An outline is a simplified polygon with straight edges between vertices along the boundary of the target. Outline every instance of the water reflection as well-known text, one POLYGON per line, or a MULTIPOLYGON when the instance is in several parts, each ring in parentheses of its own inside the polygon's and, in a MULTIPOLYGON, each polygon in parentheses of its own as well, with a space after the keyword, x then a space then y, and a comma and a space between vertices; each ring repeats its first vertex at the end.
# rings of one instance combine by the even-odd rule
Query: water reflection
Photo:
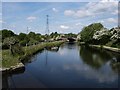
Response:
POLYGON ((113 62, 111 61, 114 61, 114 58, 117 62, 120 58, 120 55, 116 53, 114 53, 107 51, 103 50, 99 50, 84 46, 81 46, 80 49, 80 57, 82 58, 83 62, 92 67, 92 68, 99 69, 100 68, 109 61, 112 65, 113 62))
POLYGON ((75 49, 76 43, 72 42, 65 43, 68 45, 66 45, 68 49, 75 49))
POLYGON ((117 81, 118 83, 117 78, 118 80, 118 75, 116 74, 111 70, 105 71, 104 69, 108 66, 106 66, 102 68, 98 71, 91 68, 85 65, 74 64, 74 65, 69 66, 71 65, 65 65, 64 68, 65 70, 74 71, 87 82, 86 85, 90 84, 91 86, 94 84, 92 84, 95 80, 96 84, 94 83, 95 86, 93 87, 97 87, 97 85, 100 86, 97 84, 106 84, 104 85, 109 84, 115 82, 116 82, 116 85, 114 83, 113 87, 115 85, 116 87, 117 85, 117 81), (92 83, 89 82, 90 80, 91 82, 92 83), (91 81, 92 80, 94 81, 91 81))
MULTIPOLYGON (((111 52, 101 51, 92 49, 88 47, 83 46, 79 46, 75 43, 64 43, 59 49, 59 50, 54 52, 54 51, 45 50, 41 53, 39 53, 29 60, 30 61, 33 63, 27 63, 26 61, 25 65, 26 69, 23 73, 17 74, 16 75, 12 74, 12 77, 12 78, 14 82, 19 82, 15 85, 18 87, 39 87, 40 85, 49 87, 50 88, 56 88, 54 87, 61 88, 78 88, 89 87, 87 88, 93 87, 91 88, 100 87, 109 87, 115 88, 113 87, 118 87, 118 72, 117 72, 114 64, 117 63, 118 60, 116 59, 119 59, 119 54, 115 54, 111 52), (20 84, 24 83, 24 86, 20 84)), ((8 82, 6 85, 6 86, 11 84, 13 82, 8 78, 11 78, 10 76, 7 76, 4 80, 4 82, 8 82)))
POLYGON ((119 62, 112 60, 110 64, 111 68, 112 66, 113 71, 114 71, 120 75, 120 62, 119 62))
MULTIPOLYGON (((32 63, 32 62, 37 60, 37 52, 36 55, 31 55, 28 57, 27 57, 21 61, 22 63, 26 65, 27 64, 32 63)), ((44 51, 42 50, 40 51, 38 52, 41 53, 44 51)))
POLYGON ((15 88, 15 84, 13 78, 14 75, 18 75, 24 73, 25 72, 25 68, 20 68, 22 69, 19 69, 15 71, 10 72, 8 73, 9 72, 3 73, 2 74, 2 88, 4 89, 5 88, 9 89, 10 88, 15 88))
POLYGON ((2 75, 2 88, 9 88, 8 81, 8 77, 10 76, 4 75, 4 78, 2 75))
MULTIPOLYGON (((64 66, 64 70, 75 71, 82 77, 85 79, 87 78, 89 80, 95 80, 95 81, 97 80, 98 82, 103 84, 112 82, 116 82, 116 87, 118 84, 117 85, 118 79, 118 72, 114 73, 114 71, 112 67, 110 66, 113 60, 112 60, 115 56, 117 60, 119 55, 120 54, 116 54, 111 52, 104 51, 104 50, 102 51, 90 48, 90 47, 81 46, 77 48, 74 47, 74 49, 79 49, 79 55, 80 61, 84 61, 82 62, 84 63, 80 62, 82 63, 65 64, 64 66)), ((68 45, 69 50, 70 49, 73 48, 72 45, 68 45)), ((115 83, 114 84, 115 86, 115 83)))

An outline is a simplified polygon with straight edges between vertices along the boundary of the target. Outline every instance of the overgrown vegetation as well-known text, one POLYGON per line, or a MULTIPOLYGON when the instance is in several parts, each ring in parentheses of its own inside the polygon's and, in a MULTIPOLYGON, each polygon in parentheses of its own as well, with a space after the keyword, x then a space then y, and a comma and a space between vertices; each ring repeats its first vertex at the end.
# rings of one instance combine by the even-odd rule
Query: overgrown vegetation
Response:
POLYGON ((2 65, 3 67, 7 67, 9 68, 18 64, 23 60, 27 58, 44 49, 45 48, 50 48, 56 46, 58 46, 64 42, 65 41, 58 41, 60 37, 60 34, 56 33, 58 32, 52 33, 50 34, 49 38, 47 36, 49 35, 42 35, 38 33, 30 32, 27 34, 23 33, 19 33, 18 35, 13 32, 14 31, 8 30, 4 29, 6 30, 1 30, 0 33, 1 41, 2 43, 0 44, 2 47, 2 51, 1 49, 0 53, 2 53, 2 65), (46 42, 46 40, 47 40, 49 39, 49 41, 46 42), (56 37, 57 37, 59 38, 56 39, 56 37), (50 39, 54 38, 53 40, 50 39))
POLYGON ((4 50, 0 51, 2 52, 2 67, 5 68, 3 67, 8 68, 9 68, 18 64, 23 60, 29 57, 42 50, 46 47, 60 46, 63 42, 64 41, 58 41, 54 42, 48 42, 35 45, 33 45, 26 47, 22 47, 22 49, 24 53, 25 54, 21 54, 17 55, 19 54, 12 56, 14 55, 9 54, 9 50, 4 50))
POLYGON ((100 45, 104 45, 112 47, 120 48, 120 27, 113 28, 110 30, 109 30, 106 28, 100 23, 94 23, 90 25, 83 28, 81 32, 79 33, 78 37, 80 42, 85 42, 85 44, 89 44, 100 45))

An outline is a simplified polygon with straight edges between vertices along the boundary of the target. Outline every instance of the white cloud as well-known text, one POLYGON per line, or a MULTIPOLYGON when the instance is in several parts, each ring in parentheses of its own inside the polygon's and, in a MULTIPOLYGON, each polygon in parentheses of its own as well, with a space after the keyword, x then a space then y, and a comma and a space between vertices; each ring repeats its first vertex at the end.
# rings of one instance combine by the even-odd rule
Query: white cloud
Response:
POLYGON ((3 23, 2 19, 1 21, 0 19, 0 23, 3 23))
POLYGON ((98 21, 101 23, 102 23, 106 22, 103 20, 98 21))
POLYGON ((105 24, 117 24, 118 23, 118 19, 116 18, 106 18, 108 19, 99 20, 98 22, 105 24))
POLYGON ((5 22, 4 21, 0 19, 0 23, 7 23, 5 22))
POLYGON ((86 11, 82 10, 78 10, 75 14, 75 16, 82 18, 83 17, 91 16, 93 14, 87 10, 86 11))
POLYGON ((86 17, 92 15, 92 13, 87 10, 80 10, 76 11, 70 10, 65 10, 64 13, 64 15, 68 16, 79 17, 79 18, 86 17))
POLYGON ((32 16, 28 16, 30 17, 27 17, 27 20, 31 22, 32 22, 32 21, 37 19, 37 17, 32 16))
POLYGON ((118 14, 118 10, 116 10, 111 14, 116 15, 118 14))
POLYGON ((78 26, 79 25, 83 25, 81 23, 77 23, 74 25, 78 26))
POLYGON ((118 6, 118 2, 115 0, 101 0, 103 1, 95 2, 91 2, 87 4, 83 7, 76 11, 74 10, 66 10, 64 11, 64 15, 69 16, 83 18, 83 17, 94 16, 108 12, 112 14, 112 12, 113 12, 119 8, 117 8, 118 6))
POLYGON ((109 23, 117 23, 119 21, 117 19, 113 18, 109 18, 105 20, 109 23))
POLYGON ((108 0, 104 1, 102 0, 101 2, 95 3, 93 4, 95 5, 91 4, 93 5, 89 4, 88 6, 89 10, 90 11, 94 13, 100 13, 103 12, 101 13, 108 11, 106 12, 111 11, 113 11, 115 7, 117 10, 118 4, 118 2, 114 1, 115 2, 106 1, 108 0))
POLYGON ((60 24, 60 28, 63 29, 69 29, 69 26, 61 25, 60 24))
POLYGON ((51 9, 55 12, 57 12, 59 11, 55 8, 53 8, 51 9))
POLYGON ((76 13, 72 10, 65 10, 64 14, 67 16, 71 16, 75 14, 76 13))

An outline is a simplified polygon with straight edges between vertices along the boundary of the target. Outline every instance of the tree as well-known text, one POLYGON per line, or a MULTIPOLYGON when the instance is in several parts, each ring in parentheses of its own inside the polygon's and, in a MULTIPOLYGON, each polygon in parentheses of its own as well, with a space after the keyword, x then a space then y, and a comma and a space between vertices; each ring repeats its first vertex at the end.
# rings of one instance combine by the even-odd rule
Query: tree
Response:
POLYGON ((34 45, 38 43, 38 41, 32 38, 31 38, 29 42, 28 41, 28 45, 34 45))
POLYGON ((112 45, 111 46, 115 47, 120 48, 120 27, 116 27, 116 28, 111 29, 110 33, 112 34, 111 38, 110 38, 112 45))
POLYGON ((29 38, 33 38, 37 35, 33 32, 30 32, 28 35, 29 38))
POLYGON ((3 43, 9 47, 10 51, 10 52, 12 55, 17 54, 23 53, 21 47, 20 48, 19 43, 17 39, 15 38, 17 37, 8 37, 10 38, 5 38, 3 43))
POLYGON ((5 38, 9 37, 16 36, 16 34, 13 34, 15 33, 10 30, 5 29, 1 31, 2 33, 2 42, 5 38))
POLYGON ((42 41, 41 34, 37 34, 33 32, 30 32, 27 36, 28 40, 29 39, 28 43, 29 41, 29 45, 35 44, 41 42, 42 41))
POLYGON ((50 34, 50 38, 51 38, 55 39, 59 34, 57 32, 53 32, 50 34))
POLYGON ((96 31, 93 36, 94 41, 93 39, 94 43, 92 44, 99 44, 104 45, 110 41, 111 34, 108 29, 104 28, 103 27, 100 31, 96 31), (96 41, 96 42, 95 43, 95 41, 96 41))
POLYGON ((103 25, 100 23, 94 23, 90 25, 83 28, 81 32, 80 31, 81 41, 82 41, 86 43, 91 43, 92 39, 93 41, 93 36, 96 31, 100 31, 101 29, 102 27, 103 29, 103 25))
POLYGON ((20 41, 24 40, 27 35, 24 33, 20 33, 18 36, 18 38, 20 41))
POLYGON ((34 39, 39 42, 43 41, 41 39, 41 35, 40 34, 36 34, 34 39))
POLYGON ((26 46, 27 44, 30 40, 30 38, 28 37, 29 36, 23 33, 20 33, 17 37, 19 40, 20 45, 22 46, 26 46))

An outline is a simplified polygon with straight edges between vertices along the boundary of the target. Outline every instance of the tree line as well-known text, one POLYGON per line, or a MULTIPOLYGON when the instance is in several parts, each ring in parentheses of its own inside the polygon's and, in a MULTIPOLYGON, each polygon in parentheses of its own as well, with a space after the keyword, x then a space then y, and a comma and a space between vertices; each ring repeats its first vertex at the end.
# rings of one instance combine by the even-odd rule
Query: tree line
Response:
MULTIPOLYGON (((2 49, 9 49, 11 45, 13 45, 17 43, 20 45, 18 46, 27 46, 39 44, 39 43, 44 42, 48 39, 46 38, 49 38, 49 40, 50 41, 56 41, 60 39, 61 34, 60 34, 56 32, 52 32, 49 36, 49 37, 48 36, 47 34, 43 35, 39 33, 31 32, 27 33, 29 34, 23 33, 19 33, 18 35, 16 34, 11 30, 3 29, 5 30, 1 30, 0 33, 0 34, 2 38, 1 41, 2 39, 1 43, 2 41, 2 49)), ((71 37, 77 37, 77 35, 72 33, 67 33, 69 34, 64 34, 65 39, 66 38, 71 37)))
POLYGON ((107 45, 107 46, 120 48, 120 27, 117 27, 110 29, 105 28, 101 23, 94 23, 89 25, 84 27, 80 33, 79 32, 78 38, 80 42, 85 42, 85 44, 89 44, 102 45, 107 45))

